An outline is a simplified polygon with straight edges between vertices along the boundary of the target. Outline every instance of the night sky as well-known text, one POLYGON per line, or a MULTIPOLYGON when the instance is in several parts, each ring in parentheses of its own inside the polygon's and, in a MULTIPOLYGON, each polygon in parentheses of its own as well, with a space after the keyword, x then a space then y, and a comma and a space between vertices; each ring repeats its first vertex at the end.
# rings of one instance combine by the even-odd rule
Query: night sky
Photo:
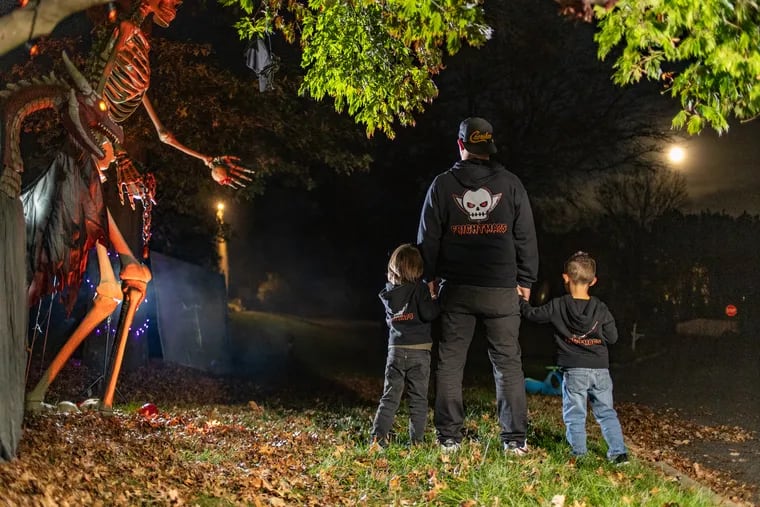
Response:
POLYGON ((697 212, 704 209, 738 215, 744 212, 754 215, 760 214, 760 145, 757 141, 760 131, 760 124, 756 121, 732 126, 727 133, 719 136, 713 131, 705 131, 700 135, 685 139, 683 145, 688 156, 677 168, 685 175, 691 200, 690 210, 697 212))

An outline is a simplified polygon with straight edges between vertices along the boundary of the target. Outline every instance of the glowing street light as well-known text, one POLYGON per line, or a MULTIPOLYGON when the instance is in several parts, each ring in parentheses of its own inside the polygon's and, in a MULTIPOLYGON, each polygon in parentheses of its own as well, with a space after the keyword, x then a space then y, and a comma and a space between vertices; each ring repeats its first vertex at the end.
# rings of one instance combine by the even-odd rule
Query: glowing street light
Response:
POLYGON ((216 210, 217 210, 216 214, 217 220, 221 223, 223 223, 225 206, 224 202, 220 201, 219 201, 216 206, 216 210))
POLYGON ((216 217, 218 226, 217 241, 217 251, 219 258, 219 271, 223 274, 225 281, 225 287, 229 288, 229 261, 227 245, 225 234, 224 212, 225 208, 224 202, 220 201, 216 205, 216 217))
POLYGON ((684 149, 679 146, 675 145, 669 149, 667 156, 670 161, 675 164, 680 164, 685 158, 686 154, 684 149))

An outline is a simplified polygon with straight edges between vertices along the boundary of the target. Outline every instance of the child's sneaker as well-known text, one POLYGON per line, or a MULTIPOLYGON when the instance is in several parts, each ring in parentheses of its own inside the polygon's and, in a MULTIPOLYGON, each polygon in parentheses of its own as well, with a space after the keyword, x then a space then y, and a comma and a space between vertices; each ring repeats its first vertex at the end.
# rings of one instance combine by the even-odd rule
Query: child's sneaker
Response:
POLYGON ((572 466, 581 466, 585 464, 590 461, 590 460, 587 454, 571 454, 569 458, 568 463, 572 466))
POLYGON ((624 465, 629 463, 629 459, 627 453, 623 453, 612 457, 609 460, 609 462, 618 466, 624 465))
POLYGON ((381 450, 387 448, 389 444, 387 437, 381 437, 376 435, 372 435, 370 441, 370 449, 381 450))
POLYGON ((528 454, 529 450, 526 442, 520 443, 515 441, 504 442, 503 446, 505 453, 512 454, 519 456, 524 456, 528 454))
POLYGON ((446 454, 450 453, 455 452, 460 449, 460 443, 455 441, 455 440, 450 438, 440 442, 440 448, 442 452, 446 454))

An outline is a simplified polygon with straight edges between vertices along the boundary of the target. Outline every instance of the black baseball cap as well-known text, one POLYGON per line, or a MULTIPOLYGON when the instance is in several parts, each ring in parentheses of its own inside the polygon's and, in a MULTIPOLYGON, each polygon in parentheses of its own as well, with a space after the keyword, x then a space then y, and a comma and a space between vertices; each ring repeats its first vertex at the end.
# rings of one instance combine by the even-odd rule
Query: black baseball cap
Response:
POLYGON ((480 155, 489 155, 497 152, 493 137, 493 126, 486 120, 479 117, 471 117, 462 121, 460 125, 458 137, 463 141, 464 146, 469 152, 480 155))

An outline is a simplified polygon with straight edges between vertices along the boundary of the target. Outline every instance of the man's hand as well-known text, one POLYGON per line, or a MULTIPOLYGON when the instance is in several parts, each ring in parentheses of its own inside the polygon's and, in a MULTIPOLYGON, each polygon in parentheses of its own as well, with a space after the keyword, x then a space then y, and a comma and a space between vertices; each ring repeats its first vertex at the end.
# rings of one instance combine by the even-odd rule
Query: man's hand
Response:
POLYGON ((518 295, 527 301, 531 300, 530 299, 531 289, 529 288, 523 287, 518 285, 517 288, 518 295))

